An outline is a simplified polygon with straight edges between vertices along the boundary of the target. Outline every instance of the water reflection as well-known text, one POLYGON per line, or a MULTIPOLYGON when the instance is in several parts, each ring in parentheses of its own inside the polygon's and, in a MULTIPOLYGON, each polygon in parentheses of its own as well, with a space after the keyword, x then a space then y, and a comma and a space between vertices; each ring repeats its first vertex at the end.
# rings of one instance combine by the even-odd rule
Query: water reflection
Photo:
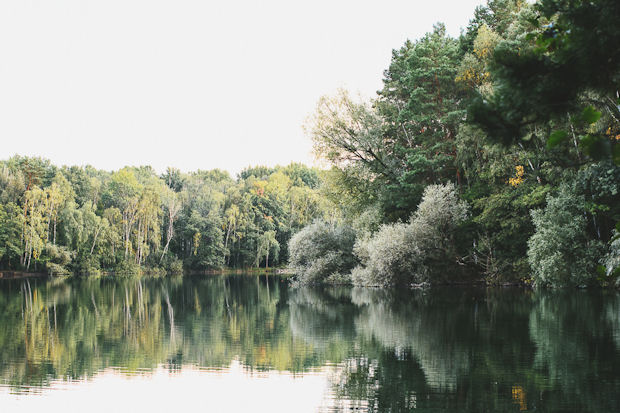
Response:
POLYGON ((395 291, 343 288, 289 288, 286 280, 276 277, 212 276, 164 279, 94 279, 3 281, 0 285, 0 378, 7 389, 20 393, 57 386, 59 382, 69 382, 112 374, 117 376, 150 375, 164 371, 184 377, 190 372, 207 376, 230 373, 236 365, 249 379, 241 386, 249 386, 259 378, 273 380, 274 374, 296 379, 319 376, 327 389, 316 387, 324 399, 321 410, 408 411, 414 409, 480 411, 620 411, 620 296, 607 292, 534 292, 517 289, 436 289, 425 291, 395 291))

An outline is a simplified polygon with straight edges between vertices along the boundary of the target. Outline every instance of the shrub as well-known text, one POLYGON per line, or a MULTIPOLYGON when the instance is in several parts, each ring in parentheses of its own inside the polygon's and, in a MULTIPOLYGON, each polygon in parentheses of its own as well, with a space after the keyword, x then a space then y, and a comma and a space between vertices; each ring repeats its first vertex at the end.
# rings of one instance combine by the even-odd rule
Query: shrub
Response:
POLYGON ((167 254, 162 261, 161 265, 169 275, 182 275, 184 270, 183 265, 183 261, 171 254, 167 254))
POLYGON ((98 258, 93 256, 85 257, 78 260, 76 267, 76 273, 80 275, 96 276, 101 274, 100 264, 98 258))
POLYGON ((183 274, 183 261, 177 258, 174 259, 167 263, 167 264, 166 268, 168 273, 172 275, 178 275, 183 274))
POLYGON ((405 283, 409 281, 418 268, 417 264, 421 262, 421 251, 417 244, 412 239, 412 226, 408 224, 396 223, 398 224, 383 225, 375 235, 368 239, 356 244, 355 251, 365 269, 356 268, 352 274, 352 278, 355 284, 360 285, 385 286, 405 283))
POLYGON ((56 263, 48 262, 46 265, 47 271, 50 276, 70 275, 70 271, 65 267, 56 263))
POLYGON ((127 276, 129 277, 134 276, 138 276, 142 274, 142 270, 141 266, 132 261, 128 260, 123 260, 125 261, 120 262, 115 269, 115 274, 121 276, 127 276))
POLYGON ((355 218, 352 223, 352 226, 356 233, 358 238, 377 232, 380 227, 381 223, 383 219, 383 214, 381 210, 378 205, 372 205, 361 212, 360 215, 355 218))
POLYGON ((576 194, 571 187, 563 186, 556 196, 547 196, 547 207, 543 210, 532 210, 531 215, 536 231, 528 241, 528 260, 532 269, 532 274, 535 285, 556 287, 581 286, 594 283, 596 275, 596 267, 602 255, 602 243, 588 238, 587 233, 587 223, 584 215, 585 203, 583 196, 576 194))
POLYGON ((46 264, 46 268, 49 275, 66 275, 70 273, 68 266, 73 259, 74 254, 65 247, 48 243, 46 246, 46 255, 48 256, 48 260, 46 264))
POLYGON ((466 219, 468 212, 468 206, 466 202, 460 200, 455 187, 451 182, 445 185, 429 185, 424 191, 423 198, 417 209, 411 225, 427 225, 431 227, 436 241, 441 238, 453 238, 453 232, 458 225, 466 219))
POLYGON ((365 268, 356 268, 352 273, 352 281, 357 285, 387 286, 392 285, 418 283, 429 280, 430 269, 441 268, 455 261, 454 232, 457 226, 466 219, 468 207, 466 203, 459 200, 454 184, 432 185, 425 189, 422 201, 408 224, 400 223, 381 226, 378 232, 370 238, 361 240, 355 245, 355 253, 365 268))
POLYGON ((620 287, 620 232, 614 230, 612 238, 608 246, 608 252, 601 261, 603 268, 604 281, 613 283, 616 287, 620 287))
POLYGON ((164 268, 157 266, 150 266, 145 268, 141 269, 141 274, 147 275, 151 277, 162 277, 166 276, 167 272, 168 271, 164 268))
POLYGON ((337 225, 321 221, 315 221, 294 235, 289 242, 290 265, 295 274, 296 281, 303 284, 314 284, 329 281, 343 281, 342 275, 337 276, 334 274, 346 274, 352 269, 356 262, 353 252, 353 246, 355 242, 355 234, 352 228, 345 225, 337 225), (326 279, 331 276, 330 280, 326 279))

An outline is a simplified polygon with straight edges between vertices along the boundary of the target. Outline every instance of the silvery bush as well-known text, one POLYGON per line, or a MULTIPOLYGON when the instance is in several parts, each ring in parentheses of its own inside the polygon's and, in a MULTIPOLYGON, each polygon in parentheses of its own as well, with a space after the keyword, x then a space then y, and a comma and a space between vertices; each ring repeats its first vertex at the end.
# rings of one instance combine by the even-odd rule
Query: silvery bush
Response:
POLYGON ((355 246, 355 252, 361 264, 352 271, 352 281, 358 285, 386 286, 391 285, 417 283, 429 281, 430 268, 443 265, 454 257, 453 235, 456 227, 467 218, 468 207, 466 203, 460 200, 453 184, 431 185, 425 189, 422 201, 408 223, 400 223, 384 225, 371 237, 360 238, 355 246))
POLYGON ((615 281, 616 286, 620 286, 620 277, 618 277, 618 272, 620 272, 620 233, 614 230, 612 241, 610 242, 608 252, 602 260, 602 264, 605 268, 605 275, 608 277, 613 276, 617 277, 615 281))
POLYGON ((356 262, 353 252, 353 246, 355 242, 355 233, 352 228, 346 225, 330 223, 318 220, 304 228, 292 237, 289 243, 289 251, 290 255, 289 264, 294 272, 297 282, 304 284, 315 284, 323 282, 348 282, 348 274, 356 262))

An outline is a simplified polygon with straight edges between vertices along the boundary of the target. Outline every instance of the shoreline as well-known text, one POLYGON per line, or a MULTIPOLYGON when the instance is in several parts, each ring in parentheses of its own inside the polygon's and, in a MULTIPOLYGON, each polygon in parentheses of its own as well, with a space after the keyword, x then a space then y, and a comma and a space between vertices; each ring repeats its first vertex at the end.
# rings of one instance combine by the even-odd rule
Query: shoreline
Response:
POLYGON ((28 272, 22 271, 4 270, 0 270, 0 279, 11 279, 34 278, 38 278, 49 277, 48 273, 40 272, 28 272))
MULTIPOLYGON (((237 269, 230 269, 232 268, 187 271, 180 274, 165 274, 164 277, 171 276, 180 276, 184 277, 218 275, 270 275, 287 277, 291 277, 294 273, 290 268, 253 268, 237 269)), ((472 287, 495 288, 520 288, 528 290, 536 288, 529 283, 521 281, 505 282, 488 282, 478 279, 470 281, 461 281, 413 284, 406 287, 410 290, 415 290, 439 287, 472 287)), ((0 270, 0 281, 5 280, 12 280, 42 278, 55 279, 65 278, 92 277, 103 277, 124 278, 128 275, 116 275, 112 272, 103 271, 98 275, 87 275, 71 274, 54 276, 44 272, 31 272, 8 270, 0 270)), ((604 286, 574 287, 575 290, 588 289, 617 290, 620 288, 612 285, 604 286)), ((323 284, 314 284, 310 286, 321 286, 325 287, 336 286, 352 286, 352 284, 327 283, 323 284)), ((163 277, 162 275, 150 274, 149 272, 145 272, 134 277, 157 278, 163 277)), ((367 285, 363 287, 374 289, 380 289, 385 287, 367 285)), ((399 287, 387 287, 387 289, 394 288, 399 287)))
MULTIPOLYGON (((285 268, 251 268, 237 269, 226 268, 222 269, 217 269, 199 270, 185 271, 179 274, 166 273, 165 276, 177 276, 214 275, 237 274, 266 275, 281 275, 285 276, 293 274, 292 270, 285 268)), ((101 274, 96 275, 82 274, 74 274, 52 275, 45 272, 31 272, 12 270, 0 270, 0 280, 8 279, 47 278, 85 277, 98 276, 105 276, 122 278, 128 276, 123 274, 117 274, 113 271, 101 271, 101 274)), ((158 276, 146 270, 138 276, 143 277, 158 276)))

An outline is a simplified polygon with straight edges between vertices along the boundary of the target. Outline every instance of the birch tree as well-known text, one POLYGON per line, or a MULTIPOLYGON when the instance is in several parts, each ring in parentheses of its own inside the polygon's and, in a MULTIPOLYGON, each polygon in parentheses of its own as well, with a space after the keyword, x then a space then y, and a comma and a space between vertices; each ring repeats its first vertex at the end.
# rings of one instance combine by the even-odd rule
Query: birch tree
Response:
POLYGON ((162 199, 164 213, 167 221, 166 238, 166 242, 160 258, 160 262, 162 261, 169 248, 170 242, 174 235, 174 223, 182 207, 181 199, 178 193, 167 187, 163 190, 162 199))

